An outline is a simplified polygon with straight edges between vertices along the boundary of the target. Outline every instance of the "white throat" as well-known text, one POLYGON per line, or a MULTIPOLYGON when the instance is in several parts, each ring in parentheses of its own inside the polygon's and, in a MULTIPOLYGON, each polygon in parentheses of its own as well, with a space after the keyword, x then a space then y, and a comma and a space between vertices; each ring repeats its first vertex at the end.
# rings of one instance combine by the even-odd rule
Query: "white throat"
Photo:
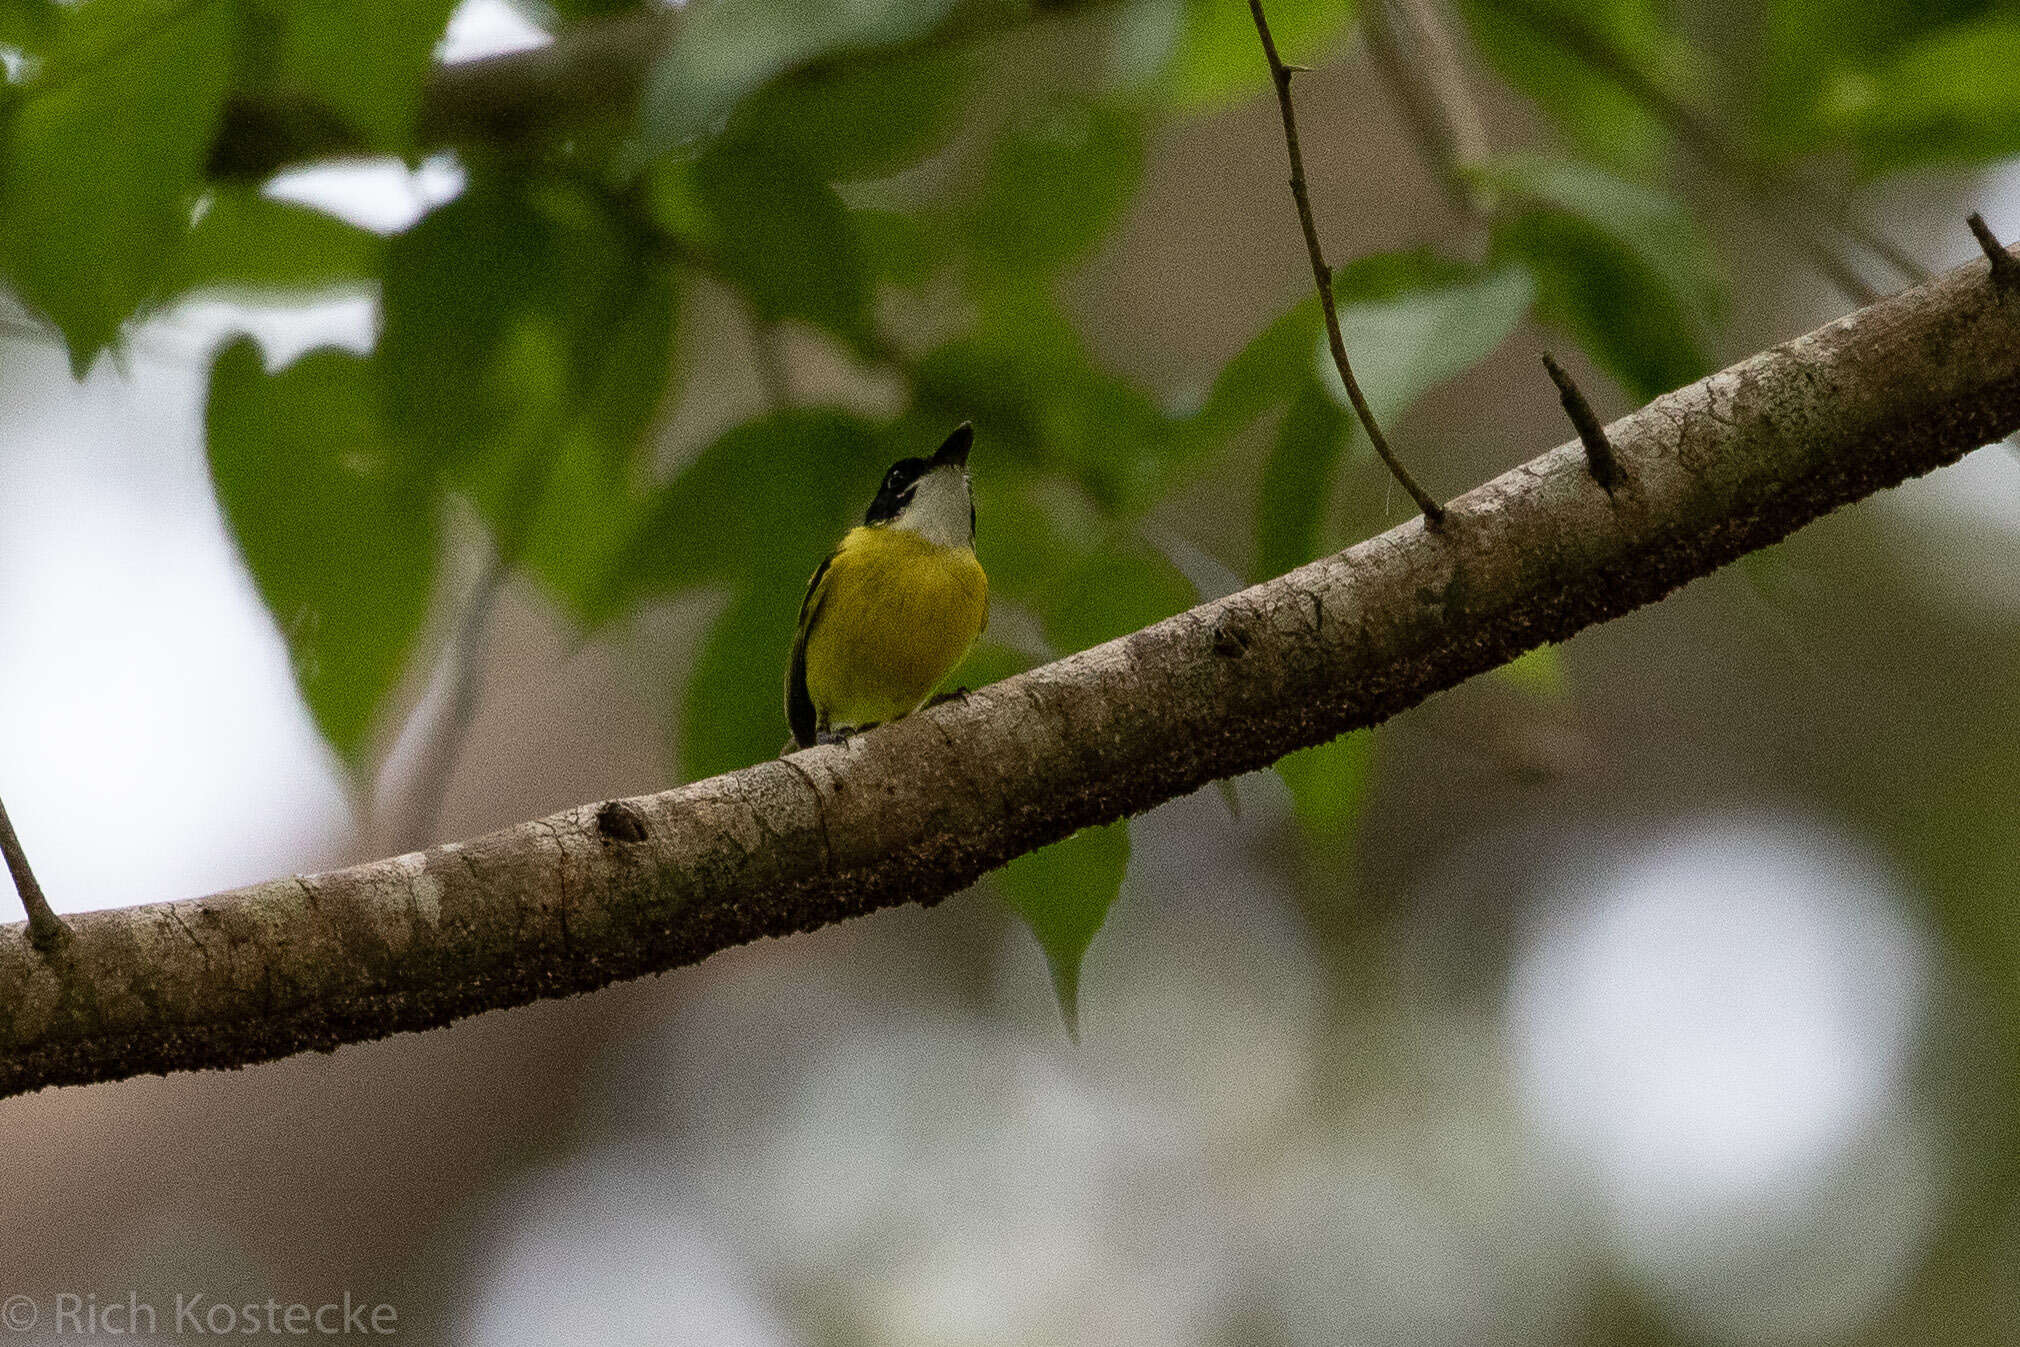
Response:
POLYGON ((918 479, 911 501, 892 523, 891 527, 912 531, 931 542, 944 547, 965 548, 973 546, 972 507, 967 475, 964 468, 950 464, 933 469, 918 479))

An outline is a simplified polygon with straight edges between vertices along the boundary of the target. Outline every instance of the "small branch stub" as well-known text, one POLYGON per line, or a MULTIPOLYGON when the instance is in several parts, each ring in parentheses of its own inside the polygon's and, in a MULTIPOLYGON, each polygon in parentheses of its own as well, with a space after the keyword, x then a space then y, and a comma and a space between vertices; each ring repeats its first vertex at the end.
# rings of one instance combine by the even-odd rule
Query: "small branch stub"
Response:
POLYGON ((1985 253, 1990 264, 1991 279, 2002 287, 2020 285, 2020 260, 2016 260, 1991 230, 1979 212, 1969 214, 1967 223, 1985 253))
POLYGON ((1358 418, 1378 456, 1416 504, 1430 529, 1441 528, 1446 510, 1416 482, 1390 448, 1355 377, 1345 349, 1332 292, 1331 269, 1323 257, 1307 186, 1290 87, 1293 69, 1281 60, 1259 0, 1249 0, 1249 6, 1270 70, 1277 95, 1291 170, 1290 187, 1301 225, 1319 297, 1331 355, 1358 418))
POLYGON ((72 936, 69 928, 50 906, 29 864, 27 857, 5 809, 4 802, 0 802, 0 847, 27 915, 30 944, 46 953, 62 946, 72 936))
POLYGON ((1548 351, 1542 354, 1543 364, 1559 391, 1561 402, 1583 445, 1590 474, 1610 494, 1626 480, 1624 472, 1603 427, 1575 382, 1548 351))

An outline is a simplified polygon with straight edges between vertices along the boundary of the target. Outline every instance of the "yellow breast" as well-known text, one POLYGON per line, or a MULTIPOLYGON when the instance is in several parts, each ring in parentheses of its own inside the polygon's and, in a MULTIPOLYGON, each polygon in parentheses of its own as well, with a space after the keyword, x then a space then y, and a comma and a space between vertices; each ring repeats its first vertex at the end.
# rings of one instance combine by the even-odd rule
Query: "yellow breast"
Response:
POLYGON ((962 659, 987 622, 987 581, 972 549, 941 546, 903 529, 860 527, 849 532, 824 574, 806 642, 804 678, 821 726, 838 731, 888 722, 915 711, 962 659))

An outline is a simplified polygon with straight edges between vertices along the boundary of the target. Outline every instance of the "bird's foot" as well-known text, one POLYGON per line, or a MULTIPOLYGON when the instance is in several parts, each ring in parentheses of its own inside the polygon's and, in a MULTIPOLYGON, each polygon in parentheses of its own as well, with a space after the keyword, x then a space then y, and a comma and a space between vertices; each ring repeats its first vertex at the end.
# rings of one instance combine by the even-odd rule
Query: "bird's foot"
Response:
POLYGON ((970 694, 970 690, 964 686, 949 692, 937 694, 927 700, 926 706, 930 708, 949 702, 958 701, 965 701, 970 694))

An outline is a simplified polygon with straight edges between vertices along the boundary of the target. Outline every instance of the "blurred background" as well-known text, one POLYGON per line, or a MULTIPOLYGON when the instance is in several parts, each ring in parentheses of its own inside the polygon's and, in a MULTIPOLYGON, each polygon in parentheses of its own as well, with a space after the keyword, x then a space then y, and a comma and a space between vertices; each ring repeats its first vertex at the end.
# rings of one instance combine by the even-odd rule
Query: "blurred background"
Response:
MULTIPOLYGON (((1166 805, 1044 870, 583 997, 237 1072, 130 1081, 1 1100, 0 1291, 40 1307, 18 1341, 58 1341, 57 1294, 154 1302, 169 1341, 173 1300, 391 1303, 402 1337, 439 1344, 1975 1343, 2020 1340, 2020 461, 2004 446, 1841 513, 1662 602, 1289 765, 1166 805), (1109 917, 1087 950, 1071 1042, 1049 978, 1076 953, 1043 931, 1053 888, 1109 917)), ((59 910, 171 899, 469 835, 590 799, 649 791, 777 749, 776 679, 804 575, 891 458, 974 416, 981 555, 1000 597, 974 683, 1266 575, 1409 517, 1325 385, 1278 120, 1246 11, 1229 0, 1001 9, 965 31, 805 37, 781 8, 714 0, 776 55, 693 127, 647 120, 654 221, 710 259, 656 290, 679 316, 637 427, 640 494, 511 513, 468 474, 412 506, 432 560, 378 580, 402 539, 307 540, 289 573, 288 471, 244 445, 305 446, 343 398, 303 403, 289 370, 332 380, 436 320, 393 261, 293 270, 238 260, 134 310, 104 355, 24 281, 0 339, 0 792, 59 910), (834 70, 895 87, 865 144, 931 104, 935 137, 831 175, 860 239, 875 328, 767 295, 774 258, 737 261, 710 156, 772 118, 816 158, 850 106, 819 101, 834 70), (1295 355, 1284 387, 1229 364, 1257 334, 1295 355), (412 617, 392 638, 344 609, 331 588, 412 617)), ((2008 5, 1445 4, 1281 4, 1315 205, 1355 356, 1417 476, 1451 496, 1569 436, 1537 353, 1557 351, 1606 416, 1976 253, 1964 214, 2020 231, 2020 11, 2008 5)), ((219 189, 196 210, 302 208, 394 250, 522 170, 465 152, 333 161, 219 189)), ((463 0, 435 51, 447 63, 533 48, 594 14, 463 0)), ((706 109, 713 69, 660 72, 647 97, 706 109)), ((739 146, 755 214, 784 149, 739 146)), ((37 75, 23 44, 1 52, 17 85, 37 75)))

